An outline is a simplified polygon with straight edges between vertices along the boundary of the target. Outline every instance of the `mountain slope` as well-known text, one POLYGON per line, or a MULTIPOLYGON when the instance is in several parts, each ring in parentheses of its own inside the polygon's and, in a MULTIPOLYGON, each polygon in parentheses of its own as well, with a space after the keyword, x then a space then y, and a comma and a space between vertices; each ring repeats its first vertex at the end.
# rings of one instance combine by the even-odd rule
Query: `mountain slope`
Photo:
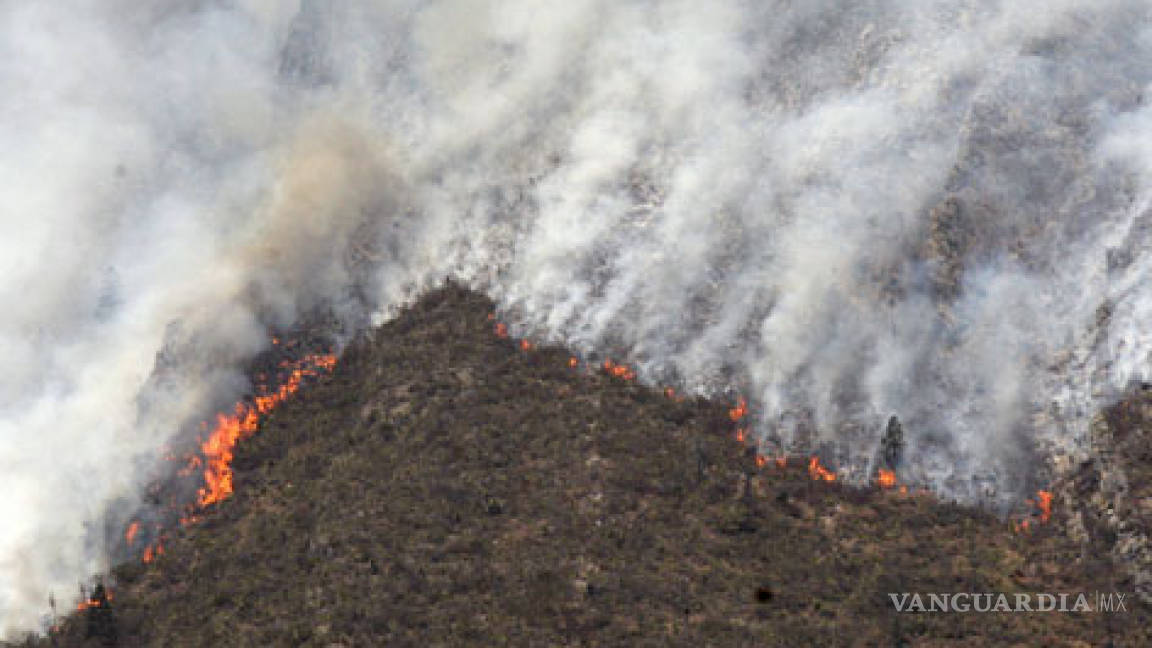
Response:
POLYGON ((1150 645, 1152 613, 1128 597, 1128 613, 895 614, 888 592, 1132 592, 1130 578, 1111 564, 1108 550, 1090 551, 1058 532, 1061 515, 1023 535, 989 514, 891 490, 857 489, 812 480, 803 462, 757 468, 755 457, 736 443, 727 405, 703 400, 676 401, 660 391, 596 371, 572 368, 563 348, 529 349, 493 334, 489 300, 452 285, 431 293, 395 320, 346 350, 335 371, 278 408, 236 454, 236 494, 172 537, 156 562, 121 566, 109 578, 110 608, 69 616, 43 645, 99 645, 110 611, 119 645, 183 646, 554 645, 1022 645, 1150 645))

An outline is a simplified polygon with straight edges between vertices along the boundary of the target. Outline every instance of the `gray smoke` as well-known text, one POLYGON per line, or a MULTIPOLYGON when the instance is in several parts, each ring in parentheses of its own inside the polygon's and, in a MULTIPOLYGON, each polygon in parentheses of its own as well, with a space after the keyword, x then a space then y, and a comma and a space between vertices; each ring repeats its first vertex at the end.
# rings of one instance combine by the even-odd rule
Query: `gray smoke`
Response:
POLYGON ((0 382, 0 636, 38 626, 50 591, 61 597, 108 562, 97 529, 111 507, 132 507, 151 463, 175 434, 247 388, 238 366, 268 346, 268 327, 285 327, 316 308, 332 310, 350 329, 385 318, 436 280, 450 274, 492 294, 521 333, 634 362, 643 378, 706 393, 740 392, 750 399, 757 438, 771 451, 820 452, 849 479, 868 479, 888 417, 899 415, 907 447, 899 476, 961 499, 1013 500, 1083 450, 1087 417, 1147 373, 1151 345, 1152 113, 1146 105, 1152 48, 1148 5, 1134 0, 878 0, 854 2, 531 1, 15 0, 0 5, 0 304, 0 351, 7 360, 0 382), (162 381, 155 374, 157 354, 168 359, 162 381))

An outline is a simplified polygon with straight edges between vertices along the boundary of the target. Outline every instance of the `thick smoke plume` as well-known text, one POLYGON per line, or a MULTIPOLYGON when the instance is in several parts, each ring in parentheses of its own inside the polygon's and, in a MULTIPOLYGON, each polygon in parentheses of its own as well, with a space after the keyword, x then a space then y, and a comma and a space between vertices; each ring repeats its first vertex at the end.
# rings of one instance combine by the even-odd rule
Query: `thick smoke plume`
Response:
POLYGON ((749 398, 763 445, 820 454, 851 478, 867 479, 888 417, 899 416, 907 445, 900 476, 962 499, 1009 501, 1083 450, 1087 417, 1147 372, 1152 316, 1152 111, 1147 106, 1152 40, 1148 3, 1129 0, 640 1, 337 0, 14 0, 0 5, 0 304, 0 350, 6 360, 0 386, 0 635, 38 627, 50 591, 61 597, 108 562, 102 527, 112 511, 131 510, 163 445, 248 387, 239 366, 268 346, 268 333, 319 309, 332 312, 350 333, 378 321, 432 282, 453 275, 500 300, 520 333, 635 362, 644 378, 710 393, 738 391, 749 398))

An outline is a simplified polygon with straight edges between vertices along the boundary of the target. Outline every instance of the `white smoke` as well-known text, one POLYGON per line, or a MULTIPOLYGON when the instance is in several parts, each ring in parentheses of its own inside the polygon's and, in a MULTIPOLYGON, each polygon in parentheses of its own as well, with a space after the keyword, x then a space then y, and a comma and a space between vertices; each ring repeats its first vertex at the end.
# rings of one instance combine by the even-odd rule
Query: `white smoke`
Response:
POLYGON ((991 482, 1012 498, 1049 468, 1043 459, 1082 448, 1086 416, 1147 372, 1149 353, 1152 112, 1144 106, 1152 47, 1148 7, 1136 0, 775 2, 452 0, 275 1, 271 0, 14 0, 0 6, 0 304, 0 350, 7 361, 0 383, 0 635, 37 626, 49 591, 62 595, 108 561, 96 529, 113 502, 133 501, 147 475, 140 471, 181 428, 246 389, 238 367, 266 346, 268 326, 286 326, 315 308, 330 308, 353 328, 372 310, 382 317, 440 276, 452 274, 494 295, 524 333, 635 361, 644 377, 707 392, 737 389, 749 397, 763 443, 828 454, 850 477, 865 478, 888 415, 902 419, 909 447, 901 476, 967 499, 991 482))

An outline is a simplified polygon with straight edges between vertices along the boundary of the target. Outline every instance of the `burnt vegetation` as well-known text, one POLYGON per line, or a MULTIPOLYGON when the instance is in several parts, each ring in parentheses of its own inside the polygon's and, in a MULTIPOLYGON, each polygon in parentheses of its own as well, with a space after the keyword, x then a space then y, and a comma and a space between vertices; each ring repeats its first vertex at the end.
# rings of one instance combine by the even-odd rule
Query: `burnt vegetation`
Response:
POLYGON ((449 284, 346 350, 333 373, 307 386, 277 409, 235 450, 235 495, 208 509, 197 524, 173 530, 162 555, 147 566, 136 561, 119 566, 106 580, 113 600, 63 618, 50 635, 26 642, 42 646, 707 645, 760 646, 847 645, 1151 645, 1151 611, 1129 596, 1128 613, 895 614, 888 592, 1027 592, 1132 591, 1131 577, 1111 562, 1109 550, 1062 534, 1059 519, 1016 534, 1008 521, 927 496, 813 481, 803 461, 757 468, 755 455, 736 442, 727 403, 669 398, 663 391, 584 367, 572 368, 564 348, 532 347, 493 335, 492 302, 449 284))

